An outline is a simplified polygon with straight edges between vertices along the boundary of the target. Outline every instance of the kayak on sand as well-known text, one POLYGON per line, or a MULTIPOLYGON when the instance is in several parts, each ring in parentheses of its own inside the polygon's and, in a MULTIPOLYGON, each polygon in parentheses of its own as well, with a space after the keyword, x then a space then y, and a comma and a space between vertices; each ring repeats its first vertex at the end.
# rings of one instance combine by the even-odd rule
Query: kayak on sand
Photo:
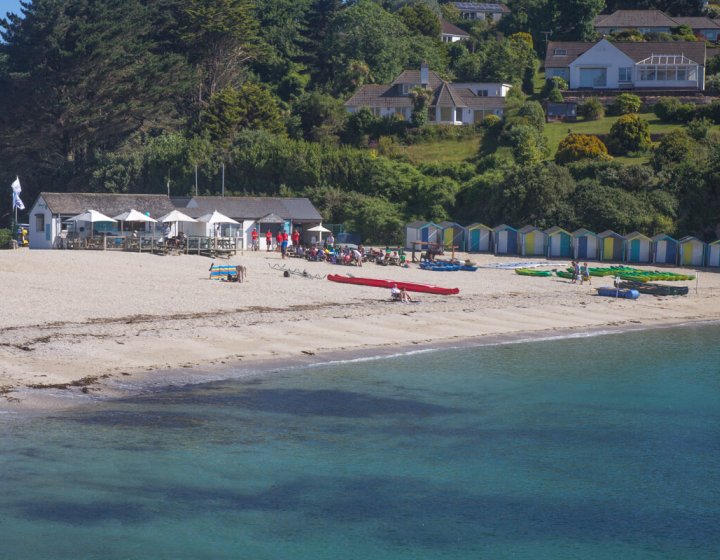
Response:
POLYGON ((403 289, 412 292, 428 293, 442 295, 454 295, 459 293, 459 288, 446 288, 438 286, 418 283, 370 278, 353 277, 333 274, 329 274, 326 278, 331 281, 342 283, 361 285, 391 289, 394 285, 399 289, 403 289))

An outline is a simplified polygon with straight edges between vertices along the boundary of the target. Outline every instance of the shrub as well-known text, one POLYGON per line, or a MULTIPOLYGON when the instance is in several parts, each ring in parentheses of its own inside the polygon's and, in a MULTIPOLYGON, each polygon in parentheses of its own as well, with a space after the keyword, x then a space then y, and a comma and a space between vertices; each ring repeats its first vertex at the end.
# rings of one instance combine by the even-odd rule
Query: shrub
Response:
POLYGON ((587 120, 599 120, 605 116, 605 109, 602 103, 596 98, 591 98, 578 107, 578 114, 587 120))
POLYGON ((482 120, 481 124, 483 128, 488 129, 494 129, 500 126, 501 122, 502 122, 501 118, 495 115, 488 115, 482 120))
POLYGON ((608 147, 613 154, 627 154, 631 152, 641 152, 646 150, 650 145, 650 135, 648 122, 642 119, 636 114, 622 115, 612 126, 609 134, 608 147))
POLYGON ((662 97, 657 101, 653 107, 654 114, 662 121, 671 121, 675 120, 675 114, 681 103, 676 97, 662 97))
POLYGON ((707 77, 706 80, 706 93, 712 95, 720 95, 720 74, 715 74, 707 77))
POLYGON ((556 163, 564 164, 585 159, 604 161, 612 159, 609 155, 607 148, 603 142, 597 136, 593 135, 570 133, 560 143, 555 158, 556 163))
POLYGON ((545 121, 545 113, 539 102, 535 101, 527 101, 520 108, 517 114, 520 120, 524 121, 523 124, 527 124, 535 128, 540 132, 544 131, 545 121))
POLYGON ((638 113, 642 104, 641 99, 636 95, 628 93, 622 93, 615 98, 614 105, 615 114, 622 115, 634 113, 638 113))
POLYGON ((564 100, 563 96, 560 90, 556 88, 552 90, 551 91, 548 100, 551 102, 558 103, 562 103, 564 100))
POLYGON ((10 229, 0 229, 0 249, 8 249, 12 238, 12 233, 10 229))
POLYGON ((658 146, 654 151, 652 159, 652 163, 657 171, 668 165, 682 162, 690 155, 692 147, 692 142, 689 136, 684 130, 676 129, 665 135, 658 146))
POLYGON ((716 124, 720 124, 720 100, 716 100, 708 105, 702 106, 697 109, 696 116, 703 117, 708 119, 716 124))
POLYGON ((706 138, 710 128, 710 121, 705 118, 696 118, 689 122, 687 126, 687 132, 690 137, 698 141, 702 140, 706 138))
POLYGON ((695 104, 689 103, 680 104, 675 112, 674 117, 675 122, 689 122, 695 118, 699 114, 698 108, 695 104))

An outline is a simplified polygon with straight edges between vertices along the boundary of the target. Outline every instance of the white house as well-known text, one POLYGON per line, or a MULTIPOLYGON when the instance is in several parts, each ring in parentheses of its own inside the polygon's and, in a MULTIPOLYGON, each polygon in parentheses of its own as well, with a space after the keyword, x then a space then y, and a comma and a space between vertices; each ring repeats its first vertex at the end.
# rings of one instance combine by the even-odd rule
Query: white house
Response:
POLYGON ((436 73, 423 64, 419 70, 405 70, 389 85, 372 84, 363 86, 344 104, 350 113, 365 108, 369 108, 376 117, 391 117, 395 115, 405 120, 410 120, 413 110, 412 89, 419 86, 432 91, 428 113, 428 123, 459 125, 477 123, 490 114, 502 117, 504 111, 505 99, 511 86, 503 83, 453 83, 445 81, 436 73))
POLYGON ((510 13, 510 9, 505 5, 500 3, 455 2, 450 3, 460 12, 460 16, 466 20, 477 20, 493 22, 497 22, 505 15, 510 13))
POLYGON ((441 26, 441 42, 455 42, 469 40, 470 36, 467 32, 455 25, 443 19, 440 20, 441 26))
POLYGON ((603 39, 595 43, 587 42, 549 42, 545 60, 545 70, 546 80, 558 75, 568 82, 570 89, 610 89, 688 91, 704 91, 706 50, 704 42, 613 42, 603 39))

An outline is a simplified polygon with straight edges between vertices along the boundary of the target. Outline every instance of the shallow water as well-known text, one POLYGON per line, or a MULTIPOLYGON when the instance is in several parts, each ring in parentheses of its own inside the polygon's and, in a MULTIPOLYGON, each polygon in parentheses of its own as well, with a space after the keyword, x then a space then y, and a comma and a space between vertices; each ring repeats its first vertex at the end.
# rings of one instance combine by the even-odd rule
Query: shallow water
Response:
POLYGON ((375 361, 290 370, 263 377, 157 392, 42 419, 2 418, 4 435, 0 440, 0 558, 105 559, 149 558, 348 559, 596 559, 716 558, 720 557, 720 326, 705 326, 433 352, 375 361))

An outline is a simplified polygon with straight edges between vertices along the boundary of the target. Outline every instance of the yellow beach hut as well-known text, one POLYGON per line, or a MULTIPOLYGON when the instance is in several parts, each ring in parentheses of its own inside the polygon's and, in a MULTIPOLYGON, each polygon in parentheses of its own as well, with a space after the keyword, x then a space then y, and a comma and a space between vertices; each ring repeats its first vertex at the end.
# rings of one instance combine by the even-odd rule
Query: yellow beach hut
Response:
POLYGON ((466 229, 458 223, 448 221, 444 221, 437 224, 442 230, 442 235, 443 245, 446 250, 452 249, 461 251, 465 249, 466 229))
POLYGON ((599 257, 601 261, 611 261, 622 262, 624 258, 625 239, 619 234, 611 230, 606 230, 598 235, 600 248, 599 257))
POLYGON ((576 260, 599 260, 600 241, 597 234, 584 228, 580 228, 572 233, 573 241, 573 255, 576 260))
POLYGON ((652 254, 651 250, 652 246, 652 240, 647 236, 637 231, 635 231, 625 236, 625 260, 629 263, 639 263, 643 264, 650 263, 652 259, 652 254))
POLYGON ((547 235, 538 227, 528 225, 520 229, 518 232, 520 238, 521 254, 523 256, 545 256, 546 252, 547 235))
POLYGON ((497 255, 517 255, 519 247, 518 231, 507 224, 503 224, 494 228, 493 232, 494 246, 494 253, 497 255))
POLYGON ((706 254, 705 266, 710 267, 720 267, 720 240, 716 240, 708 244, 706 254))
POLYGON ((544 231, 547 237, 547 258, 570 258, 572 255, 572 235, 568 232, 558 226, 554 226, 544 231))
POLYGON ((693 266, 700 267, 704 265, 706 248, 706 244, 698 238, 691 236, 687 236, 679 239, 679 264, 685 266, 693 266))
POLYGON ((492 228, 480 223, 473 223, 467 227, 466 246, 466 252, 492 252, 492 228))
POLYGON ((658 234, 651 238, 652 244, 653 262, 657 264, 677 264, 678 248, 678 241, 671 237, 665 234, 658 234))

